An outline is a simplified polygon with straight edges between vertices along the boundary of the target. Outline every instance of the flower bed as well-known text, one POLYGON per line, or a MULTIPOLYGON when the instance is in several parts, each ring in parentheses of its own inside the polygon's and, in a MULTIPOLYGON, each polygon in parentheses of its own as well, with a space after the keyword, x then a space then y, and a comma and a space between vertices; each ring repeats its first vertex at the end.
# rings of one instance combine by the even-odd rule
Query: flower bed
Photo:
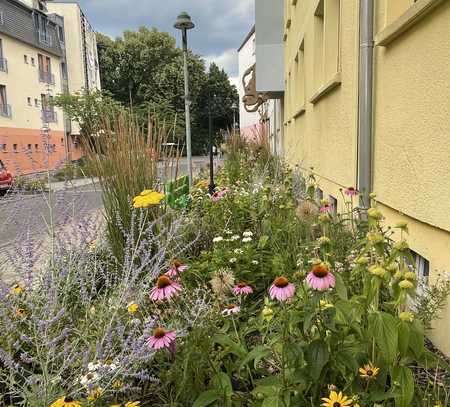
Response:
POLYGON ((350 188, 343 191, 347 212, 336 216, 328 202, 317 202, 314 198, 316 182, 312 177, 301 179, 274 159, 259 159, 251 150, 233 151, 218 179, 220 187, 211 198, 203 181, 192 192, 188 211, 164 210, 163 195, 147 190, 130 202, 131 228, 125 234, 124 260, 115 259, 107 241, 92 243, 87 237, 81 247, 59 247, 57 259, 41 272, 33 275, 26 268, 14 286, 3 286, 0 307, 0 405, 69 406, 237 406, 444 406, 449 404, 449 384, 444 375, 425 385, 416 381, 412 370, 420 366, 442 372, 450 367, 424 346, 423 314, 420 309, 412 309, 417 283, 406 239, 407 224, 396 225, 403 235, 399 242, 391 241, 392 231, 385 226, 374 196, 366 215, 358 206, 358 192, 350 188), (162 217, 147 216, 156 206, 162 217))

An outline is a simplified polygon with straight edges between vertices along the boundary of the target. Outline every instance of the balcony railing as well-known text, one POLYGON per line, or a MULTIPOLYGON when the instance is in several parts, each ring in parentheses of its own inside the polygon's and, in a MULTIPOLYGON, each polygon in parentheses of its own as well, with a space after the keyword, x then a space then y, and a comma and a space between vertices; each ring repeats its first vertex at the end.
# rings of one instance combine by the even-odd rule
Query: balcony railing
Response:
POLYGON ((8 68, 7 59, 4 58, 0 58, 0 71, 7 72, 8 72, 8 68))
POLYGON ((50 72, 46 72, 39 69, 39 81, 45 83, 52 85, 56 84, 55 83, 55 76, 50 72))
POLYGON ((50 47, 52 46, 52 39, 51 35, 47 32, 39 31, 37 31, 38 39, 38 41, 42 44, 47 46, 50 47))
POLYGON ((0 116, 4 117, 11 118, 12 116, 11 106, 7 104, 0 104, 0 116))
POLYGON ((48 109, 44 109, 46 110, 42 110, 42 120, 47 123, 56 123, 57 121, 57 114, 54 110, 48 109))

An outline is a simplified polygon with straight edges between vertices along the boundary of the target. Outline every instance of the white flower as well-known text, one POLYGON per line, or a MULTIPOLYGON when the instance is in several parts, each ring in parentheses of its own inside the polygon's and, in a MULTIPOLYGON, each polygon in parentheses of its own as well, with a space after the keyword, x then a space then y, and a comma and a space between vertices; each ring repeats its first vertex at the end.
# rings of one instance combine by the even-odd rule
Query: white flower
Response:
POLYGON ((234 263, 238 260, 236 258, 232 258, 228 261, 231 263, 234 263))
POLYGON ((223 237, 219 236, 218 236, 213 239, 213 243, 217 243, 223 241, 223 237))
POLYGON ((252 264, 257 265, 260 263, 256 260, 252 260, 252 264))
POLYGON ((252 240, 252 238, 250 237, 246 237, 242 239, 242 242, 247 243, 247 242, 251 242, 252 240))
POLYGON ((237 254, 243 254, 243 250, 238 248, 234 250, 234 253, 237 254))
POLYGON ((87 386, 96 382, 99 380, 99 376, 98 374, 94 372, 91 372, 81 377, 80 382, 81 385, 84 386, 88 387, 87 386))
POLYGON ((222 312, 223 315, 229 315, 233 314, 241 312, 240 311, 240 307, 236 305, 232 304, 230 305, 228 305, 222 312))
POLYGON ((240 239, 240 236, 238 235, 233 235, 231 238, 232 241, 235 241, 240 239))
POLYGON ((91 362, 89 362, 87 367, 90 372, 92 372, 97 371, 100 366, 100 364, 91 362))
POLYGON ((244 237, 252 237, 253 235, 254 234, 250 231, 245 231, 243 234, 244 237))
POLYGON ((225 235, 226 234, 230 235, 234 233, 230 230, 228 229, 226 229, 225 231, 225 235))

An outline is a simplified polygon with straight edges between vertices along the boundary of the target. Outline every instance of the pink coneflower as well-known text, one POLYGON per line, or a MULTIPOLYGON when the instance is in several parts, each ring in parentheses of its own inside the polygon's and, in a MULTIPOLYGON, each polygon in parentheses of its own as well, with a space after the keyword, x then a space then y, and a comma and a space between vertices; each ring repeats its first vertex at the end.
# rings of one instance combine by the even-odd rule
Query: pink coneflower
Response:
POLYGON ((228 187, 226 187, 222 189, 222 190, 214 192, 212 196, 211 195, 211 200, 214 202, 216 202, 222 199, 230 190, 228 187))
POLYGON ((240 307, 237 305, 233 304, 229 304, 225 306, 225 308, 222 312, 223 315, 228 315, 235 314, 240 312, 240 307))
POLYGON ((156 350, 166 348, 170 350, 174 350, 176 336, 175 332, 171 331, 167 331, 163 328, 159 327, 154 330, 153 336, 148 338, 146 342, 149 347, 156 350))
POLYGON ((330 273, 329 267, 324 263, 323 262, 313 265, 312 269, 306 278, 307 284, 313 289, 321 291, 327 290, 335 286, 335 278, 331 272, 330 273))
POLYGON ((172 278, 185 271, 189 268, 187 267, 189 266, 185 265, 178 260, 174 260, 171 264, 171 266, 168 271, 164 274, 172 278))
POLYGON ((279 301, 285 301, 293 296, 295 292, 295 286, 291 283, 289 283, 288 279, 284 277, 279 277, 274 280, 272 285, 269 290, 270 297, 279 301))
POLYGON ((333 211, 333 206, 328 203, 325 203, 324 205, 320 207, 319 211, 322 213, 328 213, 333 211))
POLYGON ((154 301, 169 299, 173 296, 178 294, 178 292, 182 289, 180 284, 172 280, 166 275, 161 275, 158 279, 155 287, 151 290, 150 294, 150 298, 154 301))
POLYGON ((254 292, 251 286, 244 282, 240 282, 234 286, 232 290, 233 294, 238 295, 248 295, 254 292))
POLYGON ((347 188, 346 188, 344 192, 346 194, 344 195, 351 196, 356 196, 360 193, 353 187, 349 187, 347 188))

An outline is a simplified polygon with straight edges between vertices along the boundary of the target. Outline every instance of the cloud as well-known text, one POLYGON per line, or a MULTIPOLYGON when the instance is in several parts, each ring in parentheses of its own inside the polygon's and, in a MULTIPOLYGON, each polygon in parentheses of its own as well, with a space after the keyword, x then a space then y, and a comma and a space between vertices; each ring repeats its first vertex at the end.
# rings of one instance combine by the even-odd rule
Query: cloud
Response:
POLYGON ((152 0, 79 0, 81 7, 96 30, 113 37, 120 35, 126 29, 134 30, 141 26, 155 27, 160 30, 169 32, 180 41, 180 33, 172 27, 180 11, 186 10, 191 16, 196 25, 195 29, 189 31, 189 46, 195 53, 206 56, 207 61, 213 60, 226 70, 229 75, 236 76, 238 71, 237 60, 237 55, 233 55, 254 23, 254 0, 228 0, 224 1, 210 0, 152 0))

